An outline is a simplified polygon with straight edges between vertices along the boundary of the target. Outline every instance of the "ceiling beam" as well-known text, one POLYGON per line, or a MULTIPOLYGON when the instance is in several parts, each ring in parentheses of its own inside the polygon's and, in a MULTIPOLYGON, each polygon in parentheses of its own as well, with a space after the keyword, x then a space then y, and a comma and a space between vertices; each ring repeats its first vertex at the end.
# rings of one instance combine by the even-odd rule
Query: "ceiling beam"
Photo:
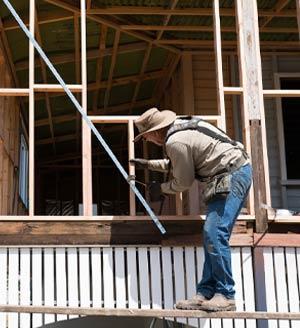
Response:
MULTIPOLYGON (((112 86, 127 85, 125 84, 136 83, 140 79, 140 75, 130 75, 132 76, 128 76, 117 78, 112 80, 112 86)), ((147 73, 145 73, 142 77, 143 80, 148 80, 159 79, 166 75, 167 71, 164 69, 161 70, 147 73)), ((108 84, 108 80, 101 82, 101 84, 97 86, 96 83, 92 83, 88 84, 88 91, 94 91, 99 89, 106 89, 108 84)), ((51 97, 65 96, 64 95, 64 91, 58 84, 58 90, 60 91, 51 91, 50 96, 51 97)), ((35 96, 35 100, 39 100, 44 99, 44 95, 42 93, 35 96)), ((73 90, 73 92, 75 92, 80 93, 80 89, 73 90)), ((28 97, 23 100, 28 103, 28 97)))
MULTIPOLYGON (((109 107, 107 109, 108 114, 120 114, 123 112, 128 113, 131 106, 131 102, 127 103, 126 103, 109 107)), ((75 120, 77 115, 73 114, 66 114, 68 115, 64 115, 54 116, 52 117, 53 121, 53 123, 58 124, 75 120)), ((134 107, 146 107, 151 105, 155 103, 154 99, 152 98, 150 99, 138 101, 135 102, 134 107)), ((44 126, 49 124, 49 120, 50 119, 46 118, 44 119, 40 119, 35 121, 35 127, 37 127, 44 126)), ((89 111, 89 115, 102 115, 103 113, 104 108, 98 108, 98 109, 91 111, 89 111)))
POLYGON ((107 26, 102 24, 101 27, 100 31, 99 44, 98 48, 99 56, 97 60, 97 66, 96 71, 95 82, 99 89, 95 90, 93 96, 92 107, 94 111, 97 108, 98 104, 98 99, 100 86, 102 77, 103 64, 103 60, 104 56, 101 56, 101 53, 103 53, 106 47, 107 26))
MULTIPOLYGON (((49 94, 47 91, 45 94, 45 103, 49 121, 49 125, 51 137, 53 141, 53 149, 55 155, 56 153, 56 148, 54 138, 54 130, 52 116, 51 106, 49 94)), ((40 30, 38 22, 38 16, 36 8, 35 9, 35 24, 36 30, 35 28, 36 35, 36 39, 40 46, 43 47, 41 37, 40 30)), ((43 82, 44 84, 48 84, 47 73, 46 66, 42 58, 40 56, 39 61, 40 59, 41 70, 43 82)))
POLYGON ((105 111, 109 103, 110 93, 112 87, 113 77, 116 61, 117 57, 119 41, 120 41, 120 30, 116 30, 115 33, 114 43, 113 48, 113 52, 111 60, 109 73, 106 90, 105 92, 104 103, 104 111, 105 111))
MULTIPOLYGON (((76 54, 68 52, 68 53, 55 54, 48 56, 50 60, 53 64, 62 64, 76 61, 76 54)), ((147 47, 147 42, 135 42, 133 43, 123 45, 119 45, 118 50, 119 53, 126 53, 145 50, 147 47)), ((103 57, 112 55, 113 51, 113 47, 103 49, 103 52, 99 53, 99 49, 89 50, 87 52, 87 59, 90 60, 97 59, 103 57)), ((28 69, 28 59, 14 63, 17 71, 22 70, 28 69)), ((40 67, 40 63, 36 62, 36 67, 40 67)))
MULTIPOLYGON (((122 29, 129 30, 152 31, 161 31, 159 32, 168 31, 179 31, 202 32, 214 32, 213 26, 209 26, 205 25, 201 26, 197 25, 174 25, 170 26, 170 25, 166 26, 160 25, 122 25, 122 29)), ((284 28, 268 27, 260 28, 260 32, 271 33, 298 33, 298 28, 284 28)), ((221 32, 231 32, 236 33, 236 26, 229 27, 225 27, 221 27, 221 32)))
MULTIPOLYGON (((122 14, 126 14, 127 11, 129 14, 133 14, 137 11, 145 12, 146 14, 150 14, 154 11, 159 13, 159 15, 180 15, 178 14, 193 16, 191 15, 212 16, 212 8, 198 8, 180 9, 180 12, 174 10, 171 12, 172 9, 166 9, 159 7, 138 7, 136 10, 135 7, 114 7, 112 8, 107 8, 103 9, 103 15, 120 14, 120 12, 123 8, 122 14)), ((73 20, 73 14, 61 10, 54 10, 50 12, 41 12, 39 15, 39 24, 49 24, 61 21, 73 20)), ((272 10, 262 10, 258 12, 260 17, 295 17, 296 15, 295 10, 289 10, 281 11, 277 13, 272 10)), ((4 30, 12 30, 20 28, 18 24, 14 18, 8 17, 3 19, 3 26, 4 30)), ((224 9, 220 8, 221 16, 235 16, 235 11, 232 9, 224 9)), ((29 19, 27 15, 21 15, 23 22, 28 26, 29 19)))
MULTIPOLYGON (((274 8, 273 7, 274 14, 276 14, 280 13, 283 8, 291 1, 289 0, 278 0, 276 4, 274 8)), ((265 18, 260 24, 260 25, 259 29, 263 28, 272 20, 275 15, 274 16, 270 16, 265 18)))
MULTIPOLYGON (((149 36, 148 35, 132 31, 124 31, 120 26, 120 25, 109 19, 104 18, 97 15, 89 14, 91 13, 87 12, 87 18, 88 18, 101 24, 104 24, 116 30, 119 30, 120 32, 124 32, 138 39, 144 40, 144 41, 152 43, 156 43, 154 39, 149 36)), ((73 12, 74 13, 79 13, 80 11, 78 7, 68 4, 61 0, 44 0, 47 2, 53 4, 62 8, 73 12)), ((172 52, 177 53, 181 53, 179 52, 181 51, 174 47, 170 46, 169 46, 164 45, 160 46, 172 52)), ((89 9, 91 10, 89 11, 93 10, 95 9, 89 9)))
MULTIPOLYGON (((168 15, 191 16, 213 16, 213 8, 198 8, 170 9, 165 9, 162 7, 158 7, 126 6, 116 6, 114 7, 102 8, 90 9, 87 14, 98 15, 162 15, 166 16, 168 15)), ((288 10, 280 12, 274 12, 273 8, 272 10, 261 10, 258 12, 259 16, 272 17, 295 17, 296 14, 294 10, 288 10)), ((235 16, 235 10, 231 8, 220 8, 220 16, 235 16)))

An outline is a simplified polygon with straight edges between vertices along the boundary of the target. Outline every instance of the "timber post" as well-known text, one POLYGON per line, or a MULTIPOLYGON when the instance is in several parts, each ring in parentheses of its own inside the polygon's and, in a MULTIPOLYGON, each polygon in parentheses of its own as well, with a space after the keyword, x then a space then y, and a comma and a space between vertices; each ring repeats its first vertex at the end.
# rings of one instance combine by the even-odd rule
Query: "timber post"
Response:
POLYGON ((243 89, 242 95, 243 113, 246 144, 246 148, 251 157, 253 168, 253 183, 254 203, 254 212, 256 219, 256 232, 265 232, 268 225, 268 221, 267 210, 262 208, 262 204, 270 205, 270 194, 268 164, 267 148, 265 118, 262 79, 261 58, 260 54, 258 16, 256 1, 236 0, 237 29, 239 40, 238 55, 239 53, 240 79, 243 89))

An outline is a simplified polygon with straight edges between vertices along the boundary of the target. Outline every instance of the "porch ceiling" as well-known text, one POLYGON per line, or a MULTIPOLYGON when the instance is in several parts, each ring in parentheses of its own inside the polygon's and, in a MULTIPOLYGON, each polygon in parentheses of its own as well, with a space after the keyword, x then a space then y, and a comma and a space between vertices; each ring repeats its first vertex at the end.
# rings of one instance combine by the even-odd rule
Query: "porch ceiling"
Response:
MULTIPOLYGON (((212 0, 93 0, 88 2, 87 36, 88 80, 88 108, 90 113, 121 114, 138 114, 151 105, 158 104, 172 69, 182 50, 202 49, 211 51, 213 47, 213 33, 212 0), (184 11, 172 14, 172 9, 184 11)), ((79 1, 57 0, 36 0, 38 27, 36 31, 40 43, 67 83, 80 83, 80 66, 79 59, 80 32, 79 1)), ((41 154, 56 154, 65 153, 66 149, 76 148, 76 137, 80 130, 76 120, 75 108, 62 94, 38 94, 36 105, 36 135, 38 150, 41 154), (70 136, 67 141, 63 136, 70 136)), ((295 0, 270 1, 258 0, 261 46, 263 50, 294 49, 300 47, 296 43, 299 37, 296 14, 295 0)), ((2 40, 7 38, 9 47, 8 54, 11 58, 19 87, 28 87, 28 40, 13 20, 4 4, 0 1, 0 16, 3 26, 2 40)), ((220 0, 223 49, 236 51, 234 0, 220 0)), ((56 83, 51 74, 36 57, 35 83, 56 83)), ((13 4, 24 21, 28 21, 28 0, 12 0, 13 4)))

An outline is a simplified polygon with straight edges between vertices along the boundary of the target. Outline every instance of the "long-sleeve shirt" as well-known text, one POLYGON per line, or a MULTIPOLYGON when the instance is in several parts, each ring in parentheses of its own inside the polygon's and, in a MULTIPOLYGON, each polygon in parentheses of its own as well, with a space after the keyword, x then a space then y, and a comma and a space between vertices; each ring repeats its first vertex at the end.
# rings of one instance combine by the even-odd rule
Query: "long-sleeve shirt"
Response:
POLYGON ((152 160, 148 167, 153 170, 166 170, 171 163, 173 179, 165 183, 162 183, 161 188, 164 193, 172 194, 186 190, 192 185, 196 175, 203 177, 212 177, 221 172, 224 172, 231 163, 233 165, 237 162, 244 156, 242 151, 239 146, 235 146, 229 143, 225 143, 204 134, 196 130, 186 130, 176 132, 170 136, 165 144, 165 150, 170 162, 168 164, 166 160, 152 160))

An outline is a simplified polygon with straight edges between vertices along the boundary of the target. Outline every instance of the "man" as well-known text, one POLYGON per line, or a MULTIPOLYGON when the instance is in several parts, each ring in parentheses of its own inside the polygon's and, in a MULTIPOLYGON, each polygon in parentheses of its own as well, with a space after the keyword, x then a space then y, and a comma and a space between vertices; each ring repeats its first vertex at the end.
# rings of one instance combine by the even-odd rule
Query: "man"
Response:
POLYGON ((248 157, 241 144, 232 140, 223 132, 205 121, 190 117, 176 119, 176 113, 166 110, 160 111, 156 108, 150 108, 134 122, 140 133, 135 139, 136 142, 141 138, 161 146, 164 146, 168 159, 158 160, 132 159, 131 162, 137 166, 160 171, 166 170, 171 166, 173 179, 161 184, 156 183, 150 186, 150 194, 172 194, 186 190, 191 186, 195 178, 208 183, 203 195, 207 204, 207 214, 203 232, 203 238, 205 257, 202 279, 197 286, 197 293, 192 299, 179 301, 175 306, 180 309, 197 309, 209 311, 230 311, 235 310, 234 289, 234 281, 232 275, 229 240, 235 220, 238 216, 247 196, 252 180, 252 170, 248 157))

